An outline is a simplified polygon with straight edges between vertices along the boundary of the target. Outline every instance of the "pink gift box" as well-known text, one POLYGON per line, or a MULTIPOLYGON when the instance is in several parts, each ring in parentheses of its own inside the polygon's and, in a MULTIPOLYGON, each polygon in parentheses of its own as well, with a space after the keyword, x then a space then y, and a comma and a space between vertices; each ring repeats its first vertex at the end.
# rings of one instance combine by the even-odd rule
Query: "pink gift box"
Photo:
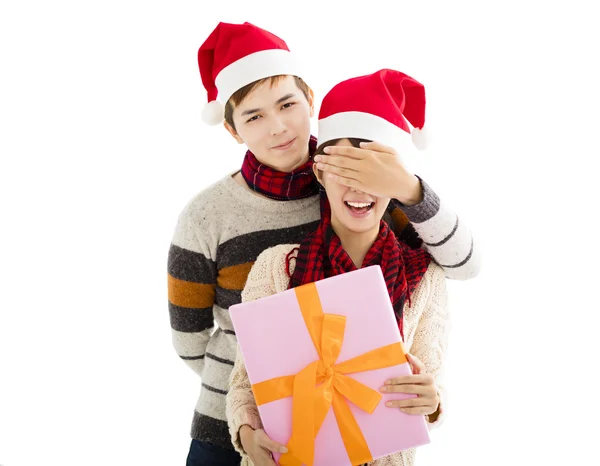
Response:
MULTIPOLYGON (((320 358, 304 320, 296 292, 292 289, 254 301, 231 306, 230 312, 250 381, 253 385, 278 377, 296 375, 307 366, 320 358)), ((385 282, 379 266, 372 266, 315 282, 323 313, 346 316, 345 331, 341 348, 336 364, 351 359, 378 348, 400 342, 401 338, 385 282)), ((409 398, 415 396, 397 393, 389 395, 381 393, 382 397, 371 414, 344 398, 359 426, 374 460, 404 450, 429 443, 430 439, 424 416, 406 414, 397 409, 385 407, 385 402, 391 399, 409 398)), ((314 466, 343 466, 351 464, 336 418, 331 407, 314 440, 314 466)), ((292 396, 258 406, 265 431, 273 440, 286 445, 292 434, 292 396)), ((406 362, 384 368, 347 374, 351 378, 379 392, 386 379, 411 374, 410 365, 406 362)))

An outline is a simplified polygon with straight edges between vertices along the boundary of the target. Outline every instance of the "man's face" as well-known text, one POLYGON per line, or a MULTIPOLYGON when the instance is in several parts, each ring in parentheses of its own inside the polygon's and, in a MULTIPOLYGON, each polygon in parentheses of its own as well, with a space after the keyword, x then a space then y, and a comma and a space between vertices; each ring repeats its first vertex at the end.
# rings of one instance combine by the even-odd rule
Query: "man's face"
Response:
POLYGON ((314 113, 312 98, 308 101, 301 90, 297 86, 293 76, 287 76, 274 84, 265 82, 255 88, 233 111, 233 121, 235 125, 235 130, 226 123, 226 127, 239 143, 244 143, 260 162, 282 172, 290 172, 308 160, 308 144, 311 130, 310 119, 314 113))

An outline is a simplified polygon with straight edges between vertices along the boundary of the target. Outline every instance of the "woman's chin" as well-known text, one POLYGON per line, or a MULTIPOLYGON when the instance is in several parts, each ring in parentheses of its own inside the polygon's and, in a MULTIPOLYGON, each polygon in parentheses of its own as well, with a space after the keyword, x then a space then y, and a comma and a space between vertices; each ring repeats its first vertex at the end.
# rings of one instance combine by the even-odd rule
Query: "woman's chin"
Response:
POLYGON ((369 218, 358 219, 350 217, 345 219, 342 223, 347 230, 356 233, 364 233, 370 231, 374 228, 380 223, 375 221, 375 219, 371 217, 369 218))

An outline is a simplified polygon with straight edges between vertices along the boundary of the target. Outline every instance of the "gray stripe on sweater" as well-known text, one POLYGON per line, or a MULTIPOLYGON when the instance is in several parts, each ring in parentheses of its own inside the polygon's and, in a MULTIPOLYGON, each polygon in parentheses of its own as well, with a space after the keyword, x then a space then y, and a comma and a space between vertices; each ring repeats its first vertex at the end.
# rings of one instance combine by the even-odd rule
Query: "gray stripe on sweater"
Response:
POLYGON ((183 360, 197 360, 204 359, 205 355, 203 353, 202 355, 196 356, 183 356, 179 355, 179 357, 183 360))
POLYGON ((473 253, 473 238, 471 238, 471 245, 470 250, 468 254, 464 260, 456 264, 450 265, 443 265, 439 264, 441 267, 446 268, 457 268, 461 267, 467 263, 470 260, 473 253))
POLYGON ((424 241, 424 244, 431 247, 438 247, 444 244, 453 237, 457 230, 459 225, 459 218, 457 215, 455 224, 451 232, 443 239, 439 242, 435 243, 429 243, 424 241))
POLYGON ((214 323, 212 308, 186 308, 174 305, 170 302, 168 303, 171 326, 172 329, 182 332, 193 332, 197 333, 213 327, 214 323))
POLYGON ((206 353, 206 357, 213 360, 224 364, 229 365, 233 367, 234 363, 234 361, 224 358, 219 357, 210 353, 206 353))
POLYGON ((191 434, 192 438, 204 441, 232 451, 234 448, 232 444, 227 422, 212 417, 195 411, 192 423, 191 434))
POLYGON ((173 277, 178 279, 197 283, 214 284, 216 281, 216 263, 200 253, 185 249, 171 243, 168 255, 168 273, 173 277))
POLYGON ((218 269, 255 261, 259 254, 266 249, 279 244, 298 243, 309 233, 313 231, 317 226, 319 222, 317 221, 292 227, 259 231, 254 232, 238 236, 223 243, 218 246, 217 253, 218 269))
POLYGON ((230 290, 222 288, 217 285, 216 290, 215 302, 218 306, 223 309, 228 309, 231 305, 237 304, 241 302, 241 290, 230 290))
POLYGON ((222 332, 226 334, 227 335, 236 335, 234 330, 231 330, 219 328, 215 331, 215 335, 220 332, 222 332))
POLYGON ((206 354, 210 354, 217 357, 213 358, 206 357, 205 362, 205 369, 202 377, 202 381, 213 387, 223 390, 227 389, 229 385, 229 377, 232 370, 232 366, 229 362, 235 360, 237 344, 236 338, 225 334, 221 332, 215 333, 211 337, 206 348, 206 354))
POLYGON ((210 391, 223 395, 227 395, 228 391, 226 390, 219 389, 211 386, 205 383, 201 383, 202 387, 210 391))
POLYGON ((218 362, 232 366, 234 365, 234 361, 219 357, 210 353, 206 353, 198 356, 180 356, 181 359, 186 360, 197 360, 202 359, 206 357, 207 358, 212 359, 218 362))

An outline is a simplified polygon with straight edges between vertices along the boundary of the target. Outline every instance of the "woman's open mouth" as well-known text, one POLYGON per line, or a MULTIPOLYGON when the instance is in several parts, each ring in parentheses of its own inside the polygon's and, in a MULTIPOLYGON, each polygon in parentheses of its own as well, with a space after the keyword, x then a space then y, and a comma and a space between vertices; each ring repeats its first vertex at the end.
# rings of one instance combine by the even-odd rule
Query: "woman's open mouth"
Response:
POLYGON ((367 215, 375 204, 375 202, 362 202, 344 201, 345 206, 353 217, 362 217, 367 215))

